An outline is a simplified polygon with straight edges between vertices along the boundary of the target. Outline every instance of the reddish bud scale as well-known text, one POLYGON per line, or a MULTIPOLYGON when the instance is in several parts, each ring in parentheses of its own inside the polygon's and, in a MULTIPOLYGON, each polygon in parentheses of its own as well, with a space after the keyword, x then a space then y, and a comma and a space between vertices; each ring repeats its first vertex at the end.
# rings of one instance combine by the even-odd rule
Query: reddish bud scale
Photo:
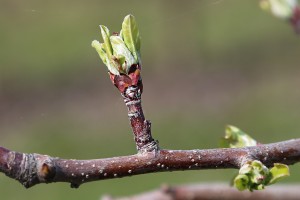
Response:
POLYGON ((109 72, 110 78, 112 82, 118 89, 121 93, 124 93, 127 88, 131 86, 134 86, 139 87, 142 93, 143 88, 141 76, 141 68, 139 64, 135 64, 131 66, 129 70, 128 75, 126 74, 115 75, 109 72))

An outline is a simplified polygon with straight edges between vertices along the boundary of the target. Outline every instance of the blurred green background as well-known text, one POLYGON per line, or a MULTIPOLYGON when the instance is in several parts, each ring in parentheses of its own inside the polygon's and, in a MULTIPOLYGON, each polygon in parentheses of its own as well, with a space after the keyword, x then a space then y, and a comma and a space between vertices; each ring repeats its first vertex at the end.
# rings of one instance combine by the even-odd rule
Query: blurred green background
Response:
MULTIPOLYGON (((111 31, 119 31, 124 16, 131 13, 136 16, 142 37, 143 78, 144 84, 143 104, 146 117, 153 122, 153 136, 160 141, 160 147, 178 149, 217 148, 226 124, 236 125, 264 144, 299 137, 300 129, 300 95, 299 84, 300 39, 293 31, 289 25, 260 10, 258 1, 222 0, 177 1, 165 0, 142 1, 132 0, 128 1, 98 0, 85 1, 73 0, 48 1, 28 0, 0 0, 0 145, 21 152, 36 152, 65 158, 88 159, 134 154, 136 151, 128 121, 126 108, 119 93, 110 82, 105 67, 95 51, 90 45, 92 40, 100 38, 99 24, 107 25, 111 31)), ((112 180, 88 183, 75 190, 64 183, 46 185, 42 184, 27 190, 15 181, 0 174, 0 187, 1 199, 40 199, 42 194, 43 200, 58 199, 97 199, 105 193, 119 196, 134 194, 159 187, 162 183, 171 184, 203 183, 219 181, 229 182, 236 170, 209 170, 151 174, 112 180)), ((300 165, 291 166, 292 177, 284 179, 284 183, 299 182, 300 165)))

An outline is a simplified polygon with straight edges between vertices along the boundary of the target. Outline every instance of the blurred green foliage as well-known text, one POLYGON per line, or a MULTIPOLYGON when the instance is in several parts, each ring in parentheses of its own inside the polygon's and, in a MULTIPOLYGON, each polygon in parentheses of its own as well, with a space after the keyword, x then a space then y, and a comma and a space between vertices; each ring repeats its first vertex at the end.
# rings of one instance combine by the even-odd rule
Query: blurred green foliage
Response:
MULTIPOLYGON (((235 124, 260 142, 267 143, 299 137, 300 128, 299 119, 300 96, 299 61, 299 36, 295 35, 289 25, 261 11, 257 1, 248 0, 244 1, 235 0, 219 1, 204 0, 200 1, 140 1, 134 0, 130 1, 94 0, 89 1, 69 0, 54 1, 20 0, 5 0, 0 2, 0 137, 1 145, 17 151, 28 152, 37 152, 67 158, 89 159, 131 154, 136 152, 126 114, 126 109, 119 94, 109 81, 105 67, 99 60, 98 56, 90 44, 93 39, 100 39, 98 24, 104 24, 110 27, 111 31, 120 31, 120 24, 126 14, 133 13, 138 21, 142 38, 142 50, 144 91, 143 101, 146 117, 152 120, 154 137, 159 140, 163 148, 185 149, 202 148, 217 148, 226 124, 235 124)), ((98 199, 102 194, 124 195, 133 194, 153 189, 163 183, 178 184, 197 182, 225 181, 229 183, 236 170, 209 170, 199 171, 163 173, 143 175, 134 177, 89 183, 76 190, 70 189, 68 185, 62 183, 39 186, 26 190, 15 181, 0 175, 1 199, 53 199, 98 199)), ((300 165, 290 166, 291 176, 282 182, 299 182, 300 165)))

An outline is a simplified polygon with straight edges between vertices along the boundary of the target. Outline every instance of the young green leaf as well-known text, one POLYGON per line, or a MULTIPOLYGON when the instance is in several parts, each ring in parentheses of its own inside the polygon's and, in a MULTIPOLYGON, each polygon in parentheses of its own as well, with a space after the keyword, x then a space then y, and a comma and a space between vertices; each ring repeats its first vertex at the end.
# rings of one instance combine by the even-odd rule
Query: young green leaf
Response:
POLYGON ((268 184, 272 184, 274 183, 280 179, 281 179, 285 177, 290 175, 289 171, 289 167, 287 165, 279 163, 274 163, 274 167, 270 169, 271 177, 271 178, 268 184))
POLYGON ((109 60, 113 54, 112 47, 110 41, 110 36, 109 29, 103 25, 100 25, 101 32, 104 43, 104 48, 106 53, 108 57, 109 60))
POLYGON ((255 140, 247 134, 238 128, 237 127, 228 125, 226 128, 225 132, 225 136, 221 142, 222 147, 228 148, 235 148, 251 146, 256 146, 257 144, 256 140, 255 140))
POLYGON ((133 55, 136 60, 139 61, 140 53, 140 44, 141 44, 140 40, 140 36, 137 24, 133 15, 127 15, 124 19, 123 23, 122 24, 122 36, 126 45, 133 55))
POLYGON ((249 180, 248 176, 246 175, 237 175, 234 180, 234 188, 235 186, 238 190, 242 191, 248 188, 249 180))
POLYGON ((94 40, 91 45, 95 48, 104 64, 107 65, 107 56, 105 52, 103 42, 102 45, 99 41, 95 40, 94 40))
POLYGON ((131 53, 126 46, 124 42, 120 36, 111 36, 110 39, 113 50, 113 54, 118 58, 122 56, 123 57, 124 57, 126 62, 120 63, 122 66, 122 72, 123 70, 126 74, 133 63, 134 64, 135 64, 135 60, 131 53))
POLYGON ((117 61, 113 59, 115 57, 113 56, 112 55, 111 59, 108 60, 107 65, 108 69, 111 73, 116 75, 120 75, 119 69, 119 65, 120 65, 117 61))

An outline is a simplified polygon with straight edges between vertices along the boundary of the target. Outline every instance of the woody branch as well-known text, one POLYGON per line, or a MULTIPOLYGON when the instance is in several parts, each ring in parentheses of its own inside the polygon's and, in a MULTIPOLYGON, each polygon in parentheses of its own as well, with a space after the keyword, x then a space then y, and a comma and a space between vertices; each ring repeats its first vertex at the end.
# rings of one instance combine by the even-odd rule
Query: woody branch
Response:
POLYGON ((217 169, 234 168, 240 168, 245 162, 253 160, 259 160, 267 166, 271 166, 278 162, 290 165, 300 161, 300 139, 296 139, 275 143, 243 148, 210 149, 202 150, 198 149, 192 150, 167 150, 163 149, 155 152, 146 152, 128 156, 117 157, 89 160, 61 159, 39 154, 29 154, 16 152, 0 147, 0 171, 12 178, 17 180, 28 188, 39 183, 66 182, 71 183, 71 187, 77 188, 82 184, 88 182, 107 179, 118 178, 148 173, 172 171, 185 170, 217 169))
MULTIPOLYGON (((109 70, 110 79, 120 92, 128 109, 128 115, 133 132, 134 138, 138 153, 134 155, 90 160, 80 160, 56 158, 46 155, 21 153, 9 150, 0 146, 0 171, 12 178, 17 180, 27 188, 28 188, 40 183, 65 182, 71 183, 71 187, 76 188, 84 183, 94 181, 149 173, 182 170, 190 170, 232 168, 239 168, 249 162, 255 160, 261 161, 267 168, 277 162, 289 165, 300 161, 300 139, 289 140, 271 144, 261 144, 254 146, 241 148, 211 149, 202 150, 198 149, 192 150, 170 150, 160 149, 157 142, 152 138, 150 121, 146 120, 144 116, 141 101, 141 96, 143 91, 143 87, 141 75, 140 46, 139 35, 133 15, 128 15, 125 19, 122 25, 122 33, 110 36, 108 29, 100 25, 104 43, 93 41, 92 45, 95 47, 101 58, 107 66, 109 70)), ((252 163, 249 167, 257 167, 257 163, 252 163)), ((243 181, 243 174, 239 180, 243 181)))

